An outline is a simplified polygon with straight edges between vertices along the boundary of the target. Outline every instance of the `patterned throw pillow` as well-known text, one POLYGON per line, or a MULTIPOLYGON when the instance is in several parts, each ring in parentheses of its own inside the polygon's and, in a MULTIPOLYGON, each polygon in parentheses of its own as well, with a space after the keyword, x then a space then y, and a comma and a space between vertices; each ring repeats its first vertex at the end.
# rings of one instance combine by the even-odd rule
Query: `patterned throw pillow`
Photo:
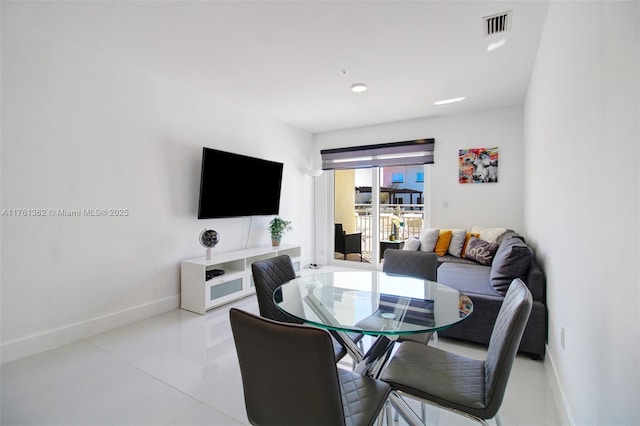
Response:
POLYGON ((466 251, 468 244, 469 241, 472 236, 480 238, 478 233, 475 233, 467 232, 465 236, 465 240, 461 251, 461 256, 462 258, 466 258, 466 251))
POLYGON ((495 243, 490 243, 486 241, 482 240, 475 236, 471 236, 466 249, 466 258, 473 260, 483 265, 490 266, 492 263, 499 246, 495 243))

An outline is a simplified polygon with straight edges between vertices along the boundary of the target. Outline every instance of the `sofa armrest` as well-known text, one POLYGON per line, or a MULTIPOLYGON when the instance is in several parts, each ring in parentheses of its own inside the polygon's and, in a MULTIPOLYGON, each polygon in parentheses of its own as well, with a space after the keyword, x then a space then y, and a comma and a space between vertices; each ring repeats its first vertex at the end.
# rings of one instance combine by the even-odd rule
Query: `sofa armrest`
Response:
POLYGON ((538 301, 546 305, 546 280, 545 276, 543 272, 535 260, 536 259, 532 259, 530 267, 527 276, 526 280, 526 284, 532 294, 534 301, 538 301))

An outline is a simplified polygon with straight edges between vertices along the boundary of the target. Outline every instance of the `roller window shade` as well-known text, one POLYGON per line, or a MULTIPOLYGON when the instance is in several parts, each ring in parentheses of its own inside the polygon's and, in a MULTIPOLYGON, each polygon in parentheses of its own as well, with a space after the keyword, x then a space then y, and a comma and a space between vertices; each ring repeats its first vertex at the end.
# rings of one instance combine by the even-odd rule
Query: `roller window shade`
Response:
POLYGON ((418 140, 342 148, 321 150, 322 162, 322 170, 328 170, 349 169, 394 166, 430 164, 434 163, 434 139, 422 139, 418 140))

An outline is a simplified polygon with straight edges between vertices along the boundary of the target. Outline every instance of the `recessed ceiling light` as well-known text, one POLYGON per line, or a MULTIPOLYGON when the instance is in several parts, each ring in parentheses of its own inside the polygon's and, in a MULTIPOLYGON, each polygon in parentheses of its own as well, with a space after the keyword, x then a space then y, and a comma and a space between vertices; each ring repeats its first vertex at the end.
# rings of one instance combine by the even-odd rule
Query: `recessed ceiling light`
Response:
POLYGON ((438 101, 435 102, 435 105, 444 105, 458 102, 462 101, 467 98, 465 97, 457 97, 459 98, 454 98, 438 101))
POLYGON ((365 91, 368 89, 366 84, 362 83, 356 83, 351 85, 351 90, 356 93, 360 93, 365 91))
POLYGON ((488 45, 487 50, 488 51, 490 52, 497 49, 505 45, 506 44, 506 40, 507 39, 503 38, 499 40, 488 45))

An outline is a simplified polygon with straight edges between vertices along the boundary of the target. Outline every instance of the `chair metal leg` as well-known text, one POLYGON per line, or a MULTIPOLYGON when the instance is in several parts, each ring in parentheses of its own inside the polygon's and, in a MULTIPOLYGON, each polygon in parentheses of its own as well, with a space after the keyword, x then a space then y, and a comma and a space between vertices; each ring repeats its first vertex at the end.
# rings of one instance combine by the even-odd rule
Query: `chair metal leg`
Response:
MULTIPOLYGON (((423 421, 419 417, 412 409, 402 397, 396 391, 392 391, 390 395, 389 399, 396 411, 396 415, 401 415, 406 422, 410 425, 424 425, 423 421)), ((397 416, 396 419, 397 422, 397 416)))
MULTIPOLYGON (((357 344, 358 348, 363 352, 361 353, 365 353, 364 345, 362 341, 363 340, 359 340, 357 344)), ((354 370, 356 368, 357 364, 355 358, 352 363, 352 370, 354 370)))
MULTIPOLYGON (((399 414, 411 425, 426 425, 426 416, 425 405, 428 404, 439 409, 445 410, 467 418, 477 422, 484 426, 489 426, 489 423, 484 419, 471 414, 456 409, 443 406, 431 401, 413 397, 411 398, 422 402, 422 419, 418 418, 418 416, 403 398, 400 391, 392 391, 390 395, 389 399, 396 410, 394 419, 397 423, 399 414)), ((497 426, 502 426, 502 421, 498 412, 494 417, 497 426)))
MULTIPOLYGON (((426 424, 426 404, 425 402, 421 402, 421 418, 422 422, 426 424)), ((399 412, 397 409, 394 414, 394 422, 398 422, 399 418, 399 412)))
POLYGON ((385 415, 387 422, 387 426, 391 426, 392 420, 392 408, 391 403, 389 399, 388 398, 385 404, 385 415))

